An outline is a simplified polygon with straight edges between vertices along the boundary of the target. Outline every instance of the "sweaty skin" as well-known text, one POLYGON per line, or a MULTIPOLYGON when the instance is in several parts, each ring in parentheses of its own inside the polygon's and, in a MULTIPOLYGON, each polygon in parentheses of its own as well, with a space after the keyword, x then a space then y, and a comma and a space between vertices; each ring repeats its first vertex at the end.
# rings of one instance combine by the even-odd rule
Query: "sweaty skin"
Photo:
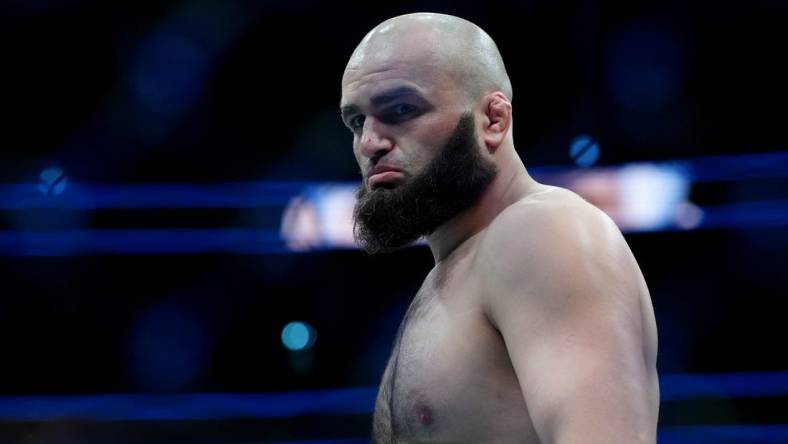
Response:
POLYGON ((384 165, 400 170, 385 186, 396 189, 423 169, 447 141, 461 116, 471 111, 480 154, 494 163, 499 171, 475 205, 448 220, 426 238, 436 261, 404 318, 381 382, 373 420, 374 443, 655 443, 659 396, 656 368, 657 331, 647 286, 632 254, 618 228, 606 215, 570 191, 537 183, 528 174, 513 145, 511 85, 493 39, 472 23, 452 16, 422 13, 391 18, 373 29, 355 49, 342 78, 342 118, 353 133, 353 149, 366 185, 375 168, 384 165))

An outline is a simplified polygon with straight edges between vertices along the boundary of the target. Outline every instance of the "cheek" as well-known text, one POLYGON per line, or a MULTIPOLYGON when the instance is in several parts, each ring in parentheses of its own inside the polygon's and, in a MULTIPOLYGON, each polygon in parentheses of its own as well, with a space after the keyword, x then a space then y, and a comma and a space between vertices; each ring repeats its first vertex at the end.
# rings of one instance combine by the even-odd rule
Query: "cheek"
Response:
POLYGON ((352 144, 352 149, 353 155, 358 165, 361 166, 363 158, 358 147, 358 136, 354 136, 352 144))
POLYGON ((446 144, 457 125, 457 120, 450 118, 433 118, 422 121, 418 127, 414 127, 407 138, 407 143, 412 149, 409 157, 419 166, 422 166, 430 161, 446 144))
POLYGON ((444 146, 456 128, 459 121, 460 116, 453 113, 446 114, 432 113, 424 118, 418 128, 414 128, 413 135, 419 140, 422 145, 433 148, 436 151, 444 146))
POLYGON ((403 165, 410 175, 414 176, 420 173, 427 167, 438 151, 439 147, 424 142, 420 140, 412 139, 408 141, 404 141, 400 151, 402 152, 402 162, 399 164, 403 165))
POLYGON ((363 173, 364 172, 363 167, 363 158, 355 151, 354 150, 354 155, 355 159, 360 171, 363 173))

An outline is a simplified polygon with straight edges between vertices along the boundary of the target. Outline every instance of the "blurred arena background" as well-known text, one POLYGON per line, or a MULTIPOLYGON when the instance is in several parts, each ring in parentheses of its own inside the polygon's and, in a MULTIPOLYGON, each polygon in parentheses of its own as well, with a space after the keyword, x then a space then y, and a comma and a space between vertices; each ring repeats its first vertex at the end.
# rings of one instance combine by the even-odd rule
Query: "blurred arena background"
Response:
POLYGON ((625 2, 527 0, 475 2, 410 1, 353 5, 311 1, 129 1, 11 0, 0 8, 0 87, 3 110, 0 159, 0 443, 76 444, 367 443, 374 394, 400 317, 433 261, 429 250, 420 245, 372 260, 352 247, 349 214, 359 176, 351 151, 351 136, 339 121, 338 108, 342 70, 355 45, 371 27, 389 16, 428 10, 460 15, 484 27, 498 43, 514 85, 515 144, 535 178, 571 188, 608 212, 620 224, 649 284, 658 321, 661 391, 660 443, 788 443, 788 272, 788 146, 786 139, 788 4, 781 0, 625 2))

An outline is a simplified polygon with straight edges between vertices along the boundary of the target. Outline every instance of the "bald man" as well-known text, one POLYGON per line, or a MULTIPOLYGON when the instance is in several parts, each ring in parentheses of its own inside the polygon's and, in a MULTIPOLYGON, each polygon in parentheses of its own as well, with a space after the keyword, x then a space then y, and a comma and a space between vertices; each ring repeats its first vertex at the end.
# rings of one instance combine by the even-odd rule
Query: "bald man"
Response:
POLYGON ((387 20, 368 33, 352 54, 342 78, 341 115, 353 135, 353 150, 363 176, 354 213, 355 234, 360 246, 370 253, 389 252, 425 236, 435 261, 402 322, 381 383, 373 416, 374 443, 550 443, 571 444, 655 443, 659 398, 656 368, 657 332, 649 293, 638 266, 620 231, 605 214, 568 190, 541 184, 532 179, 515 151, 512 133, 512 88, 495 42, 478 26, 457 17, 420 12, 387 20))

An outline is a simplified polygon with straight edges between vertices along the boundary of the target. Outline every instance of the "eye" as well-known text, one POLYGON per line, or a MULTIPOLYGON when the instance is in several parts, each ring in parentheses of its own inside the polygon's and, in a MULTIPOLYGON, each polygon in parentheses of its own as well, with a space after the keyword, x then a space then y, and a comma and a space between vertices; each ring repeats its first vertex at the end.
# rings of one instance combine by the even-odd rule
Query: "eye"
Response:
POLYGON ((408 104, 398 104, 400 105, 396 105, 393 109, 393 113, 396 115, 400 116, 407 115, 411 113, 416 110, 415 106, 408 104))
POLYGON ((352 117, 348 122, 348 126, 353 130, 361 129, 363 126, 365 118, 363 115, 359 115, 352 117))
POLYGON ((391 107, 386 110, 381 117, 386 123, 393 124, 407 120, 417 114, 418 110, 416 106, 408 104, 398 104, 391 107))

